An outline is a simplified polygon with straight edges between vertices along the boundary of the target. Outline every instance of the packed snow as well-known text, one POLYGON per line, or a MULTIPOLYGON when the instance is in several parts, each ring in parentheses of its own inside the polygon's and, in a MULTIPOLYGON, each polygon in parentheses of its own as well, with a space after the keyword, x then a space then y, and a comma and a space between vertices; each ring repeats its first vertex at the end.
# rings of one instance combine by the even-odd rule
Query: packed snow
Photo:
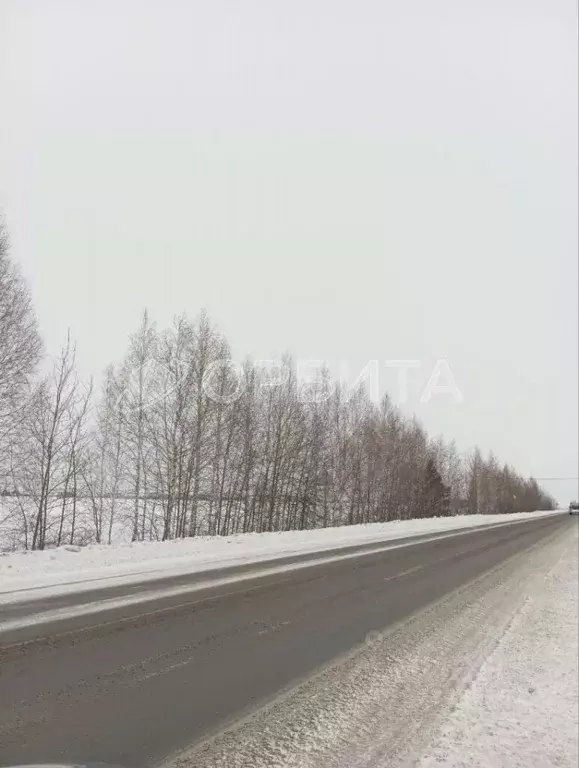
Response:
POLYGON ((421 761, 420 768, 432 768, 442 765, 452 768, 466 767, 487 768, 502 766, 513 768, 541 768, 551 766, 575 768, 579 763, 579 585, 577 528, 573 540, 560 560, 547 575, 540 589, 528 597, 519 613, 493 653, 488 658, 448 721, 430 754, 421 761))
POLYGON ((228 537, 200 537, 157 542, 143 542, 112 545, 66 546, 55 549, 0 554, 0 604, 109 586, 148 581, 166 577, 250 564, 278 558, 319 553, 350 546, 393 542, 413 536, 446 532, 453 533, 479 526, 519 522, 555 513, 551 512, 537 512, 505 515, 479 515, 418 519, 404 521, 299 531, 236 535, 228 537))

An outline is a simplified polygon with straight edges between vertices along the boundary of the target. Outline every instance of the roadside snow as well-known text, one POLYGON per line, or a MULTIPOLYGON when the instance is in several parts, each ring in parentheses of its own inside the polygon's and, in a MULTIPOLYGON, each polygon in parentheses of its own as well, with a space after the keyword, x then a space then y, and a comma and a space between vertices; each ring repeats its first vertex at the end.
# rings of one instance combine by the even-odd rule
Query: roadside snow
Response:
POLYGON ((477 766, 487 768, 576 766, 576 674, 577 641, 570 624, 577 618, 577 599, 571 582, 577 576, 576 559, 577 536, 561 528, 537 544, 522 551, 389 630, 370 632, 364 644, 208 740, 169 757, 162 768, 406 768, 419 764, 422 755, 429 753, 431 761, 422 766, 477 766), (499 669, 492 689, 472 700, 460 742, 451 730, 447 747, 429 749, 456 702, 463 702, 468 681, 479 680, 486 660, 495 658, 499 640, 516 632, 522 607, 531 596, 535 605, 534 622, 553 600, 567 600, 571 614, 564 619, 565 605, 556 607, 540 625, 545 636, 538 649, 538 661, 533 656, 538 636, 524 629, 525 644, 516 646, 505 660, 507 670, 499 669), (502 717, 507 718, 509 742, 501 745, 501 725, 497 720, 492 697, 502 690, 502 717), (478 761, 481 718, 487 730, 484 737, 495 744, 487 762, 478 761), (525 686, 526 674, 536 666, 543 671, 529 685, 541 686, 532 695, 525 686), (515 688, 515 678, 500 678, 516 665, 523 688, 515 688), (532 718, 524 714, 528 699, 536 696, 532 718), (557 662, 549 664, 549 643, 557 649, 557 662), (513 752, 520 748, 524 758, 517 763, 513 752))
POLYGON ((420 768, 432 768, 436 766, 480 768, 543 768, 547 766, 576 767, 579 763, 579 632, 578 593, 579 587, 577 529, 573 540, 566 552, 546 577, 542 587, 528 598, 496 649, 488 658, 445 726, 429 755, 420 761, 420 768))
POLYGON ((252 563, 278 558, 325 551, 349 546, 393 541, 416 535, 453 531, 491 524, 522 521, 555 513, 536 512, 505 515, 480 515, 434 518, 311 530, 172 540, 167 542, 144 542, 115 545, 91 545, 84 548, 64 547, 42 551, 0 554, 0 604, 109 586, 113 586, 252 563))

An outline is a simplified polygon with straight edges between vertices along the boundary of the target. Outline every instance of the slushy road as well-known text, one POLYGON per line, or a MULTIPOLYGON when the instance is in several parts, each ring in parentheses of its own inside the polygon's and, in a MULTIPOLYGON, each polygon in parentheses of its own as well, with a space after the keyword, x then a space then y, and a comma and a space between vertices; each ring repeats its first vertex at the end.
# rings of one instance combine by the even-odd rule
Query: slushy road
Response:
POLYGON ((135 768, 155 764, 171 753, 201 739, 239 718, 363 641, 370 631, 385 629, 528 548, 559 534, 575 522, 563 514, 454 535, 331 562, 318 562, 302 568, 175 595, 103 612, 0 633, 0 765, 60 762, 103 762, 135 768))

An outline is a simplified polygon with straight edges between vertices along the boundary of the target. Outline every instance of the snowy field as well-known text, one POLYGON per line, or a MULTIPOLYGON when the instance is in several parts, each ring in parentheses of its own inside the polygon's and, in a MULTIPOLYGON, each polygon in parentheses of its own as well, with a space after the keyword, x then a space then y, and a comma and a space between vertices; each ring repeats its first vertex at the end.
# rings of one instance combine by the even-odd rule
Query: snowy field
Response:
POLYGON ((384 523, 300 531, 237 535, 228 537, 200 537, 159 542, 143 542, 112 545, 91 545, 82 548, 66 546, 42 551, 5 553, 0 556, 0 604, 51 595, 156 579, 167 576, 199 572, 291 556, 325 551, 355 545, 393 542, 410 536, 444 532, 453 532, 478 526, 521 521, 554 513, 550 511, 504 515, 479 515, 418 519, 384 523))

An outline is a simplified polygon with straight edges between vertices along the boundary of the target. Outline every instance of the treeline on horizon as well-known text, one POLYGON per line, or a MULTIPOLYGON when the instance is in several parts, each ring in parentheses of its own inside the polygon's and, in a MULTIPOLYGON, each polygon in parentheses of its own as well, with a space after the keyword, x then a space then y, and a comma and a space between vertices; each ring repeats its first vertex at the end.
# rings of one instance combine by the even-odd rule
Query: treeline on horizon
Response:
POLYGON ((459 514, 522 512, 554 508, 554 501, 536 482, 476 448, 461 454, 453 442, 430 438, 417 419, 405 417, 386 395, 377 405, 362 386, 350 392, 322 372, 317 382, 303 385, 297 379, 292 361, 286 357, 273 382, 270 373, 247 362, 234 371, 228 343, 203 312, 194 320, 181 315, 170 328, 158 329, 145 312, 138 330, 129 338, 124 361, 106 370, 100 390, 80 380, 75 369, 75 347, 69 338, 47 376, 39 372, 43 349, 29 290, 9 256, 9 240, 0 220, 0 493, 0 547, 38 549, 65 544, 109 543, 119 537, 134 541, 196 536, 300 529, 459 514))

